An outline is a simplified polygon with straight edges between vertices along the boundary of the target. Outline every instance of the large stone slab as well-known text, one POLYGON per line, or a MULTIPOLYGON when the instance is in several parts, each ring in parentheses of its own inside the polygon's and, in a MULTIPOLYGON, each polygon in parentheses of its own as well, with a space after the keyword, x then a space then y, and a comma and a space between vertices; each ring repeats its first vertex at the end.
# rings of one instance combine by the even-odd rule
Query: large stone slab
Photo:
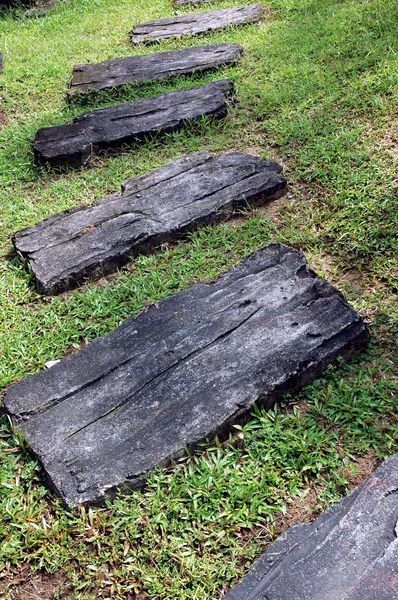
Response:
POLYGON ((32 227, 19 231, 13 239, 16 250, 27 260, 36 280, 38 288, 46 294, 54 294, 73 288, 86 277, 98 277, 111 272, 128 261, 131 256, 141 252, 148 253, 162 243, 176 241, 186 233, 204 224, 215 223, 231 217, 235 210, 259 205, 278 197, 284 192, 287 183, 278 164, 241 153, 230 153, 213 158, 208 151, 191 154, 142 176, 133 178, 123 184, 122 192, 102 199, 92 206, 79 206, 70 211, 57 214, 32 227))
POLYGON ((132 43, 139 43, 143 42, 147 43, 159 41, 163 39, 199 34, 233 25, 259 22, 263 14, 263 5, 259 3, 250 5, 186 15, 167 18, 162 18, 149 22, 137 24, 130 33, 132 43))
POLYGON ((5 398, 5 408, 45 469, 50 486, 69 504, 100 501, 120 489, 142 486, 143 479, 155 466, 163 466, 209 436, 226 435, 234 423, 244 421, 256 401, 270 408, 284 391, 292 391, 318 377, 324 368, 339 356, 347 358, 356 353, 365 345, 368 336, 365 324, 326 281, 319 279, 308 267, 302 253, 275 242, 256 252, 214 283, 199 284, 151 306, 136 319, 130 318, 110 335, 99 339, 46 371, 30 377, 9 388, 5 398))
POLYGON ((398 455, 395 455, 380 466, 370 478, 339 503, 324 513, 312 524, 299 524, 286 531, 259 560, 243 581, 225 596, 227 600, 398 600, 398 455))
POLYGON ((90 111, 76 118, 72 123, 40 129, 37 133, 34 142, 35 159, 40 163, 48 163, 52 165, 70 165, 83 164, 94 154, 106 149, 134 144, 156 134, 170 132, 180 128, 189 121, 194 121, 206 116, 216 118, 224 118, 227 113, 227 97, 233 90, 233 84, 228 78, 195 88, 168 93, 157 97, 126 103, 113 107, 90 111))
POLYGON ((191 74, 198 71, 204 71, 228 64, 236 63, 242 54, 242 47, 237 44, 213 44, 215 45, 199 46, 171 52, 166 52, 112 59, 106 61, 99 64, 82 64, 74 67, 69 92, 70 97, 78 93, 83 93, 93 90, 100 90, 112 88, 126 84, 163 79, 179 74, 191 74))

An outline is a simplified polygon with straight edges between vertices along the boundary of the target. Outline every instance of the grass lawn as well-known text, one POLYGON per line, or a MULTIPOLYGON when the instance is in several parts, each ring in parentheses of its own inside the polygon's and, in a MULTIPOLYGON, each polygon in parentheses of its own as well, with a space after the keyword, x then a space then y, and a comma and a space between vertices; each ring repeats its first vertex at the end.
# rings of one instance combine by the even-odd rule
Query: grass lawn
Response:
MULTIPOLYGON (((394 0, 270 0, 263 23, 144 48, 130 48, 128 32, 136 22, 174 14, 169 0, 61 0, 45 17, 25 19, 22 10, 0 16, 0 49, 4 58, 4 70, 0 77, 0 389, 43 368, 46 362, 73 352, 87 341, 107 333, 147 305, 203 279, 215 277, 272 239, 303 249, 311 266, 339 288, 370 325, 372 338, 368 351, 352 363, 330 368, 323 378, 268 413, 257 409, 248 424, 226 442, 209 441, 195 456, 186 456, 171 471, 153 473, 145 490, 116 500, 105 507, 66 512, 45 486, 40 468, 29 456, 22 440, 12 430, 5 416, 0 417, 0 599, 111 599, 217 600, 235 583, 284 528, 299 520, 310 519, 361 481, 380 460, 398 451, 398 296, 398 117, 398 3, 394 0), (179 245, 162 248, 153 256, 137 258, 116 275, 55 298, 42 298, 33 288, 30 274, 12 253, 11 236, 17 230, 57 212, 119 190, 121 181, 201 148, 216 152, 237 149, 281 161, 290 184, 288 194, 270 207, 200 231, 179 245), (236 83, 236 99, 224 123, 204 122, 139 147, 97 159, 88 167, 63 173, 38 169, 33 162, 32 141, 37 128, 63 123, 87 109, 190 87, 228 75, 236 83), (240 65, 208 74, 125 88, 66 104, 65 93, 73 65, 137 53, 183 48, 189 45, 228 41, 241 43, 247 51, 240 65)), ((206 9, 247 3, 221 0, 207 3, 206 9)))

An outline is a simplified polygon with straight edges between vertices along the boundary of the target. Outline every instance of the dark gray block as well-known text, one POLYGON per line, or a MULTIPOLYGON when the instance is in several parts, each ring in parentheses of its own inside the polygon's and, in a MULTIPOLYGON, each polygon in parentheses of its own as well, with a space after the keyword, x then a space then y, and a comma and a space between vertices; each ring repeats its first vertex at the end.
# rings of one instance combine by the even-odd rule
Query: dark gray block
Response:
POLYGON ((130 83, 134 83, 164 79, 177 74, 191 74, 195 72, 208 70, 229 64, 236 63, 242 54, 242 47, 238 44, 214 44, 216 45, 199 46, 171 52, 166 52, 122 58, 111 59, 99 64, 82 64, 74 67, 68 95, 73 96, 78 93, 82 93, 94 90, 108 89, 130 83))
POLYGON ((160 96, 122 104, 110 108, 100 109, 85 113, 68 124, 41 129, 37 132, 34 143, 35 158, 40 163, 49 163, 53 165, 84 164, 92 154, 114 147, 120 147, 126 144, 130 145, 156 134, 174 131, 190 121, 194 121, 206 116, 223 119, 227 113, 227 95, 233 92, 233 84, 228 78, 195 88, 173 92, 160 96))
POLYGON ((224 597, 228 600, 397 600, 398 594, 398 454, 380 466, 368 480, 340 502, 324 513, 312 524, 299 524, 286 531, 260 559, 242 582, 224 597))
POLYGON ((249 257, 214 283, 198 284, 149 308, 136 319, 131 318, 111 334, 96 341, 48 370, 32 376, 9 388, 5 398, 5 408, 45 469, 50 485, 69 504, 96 502, 113 495, 118 488, 137 488, 155 466, 164 466, 207 437, 225 436, 235 422, 244 422, 256 401, 270 408, 285 391, 293 391, 319 376, 322 370, 339 356, 348 358, 359 351, 367 342, 367 329, 360 317, 342 299, 333 287, 310 271, 302 253, 280 244, 270 244, 249 257))
POLYGON ((259 22, 263 14, 263 5, 259 3, 250 5, 186 15, 167 18, 162 18, 149 22, 137 24, 130 33, 131 41, 134 43, 146 42, 147 43, 159 41, 163 39, 199 34, 233 25, 259 22))
POLYGON ((132 255, 149 252, 161 244, 178 240, 186 233, 204 224, 215 223, 231 217, 235 210, 259 205, 281 196, 287 185, 286 179, 280 174, 282 168, 276 163, 240 153, 230 153, 213 158, 207 151, 191 154, 142 176, 131 179, 123 184, 121 193, 101 199, 93 206, 83 206, 52 216, 36 225, 18 232, 13 239, 16 250, 27 260, 35 277, 38 288, 46 294, 54 294, 73 288, 86 277, 98 277, 111 272, 127 262, 132 255))

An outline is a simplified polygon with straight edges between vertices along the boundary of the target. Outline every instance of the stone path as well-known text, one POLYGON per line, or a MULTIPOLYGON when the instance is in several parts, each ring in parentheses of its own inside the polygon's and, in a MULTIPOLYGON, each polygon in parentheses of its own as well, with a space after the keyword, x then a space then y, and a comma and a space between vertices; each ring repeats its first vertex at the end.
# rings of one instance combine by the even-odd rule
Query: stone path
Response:
POLYGON ((255 401, 270 408, 285 390, 291 392, 318 377, 324 368, 339 356, 349 358, 367 344, 367 330, 362 320, 327 282, 316 277, 307 266, 303 254, 280 244, 271 244, 259 250, 214 283, 198 284, 151 307, 136 319, 131 318, 109 336, 98 339, 71 357, 67 358, 48 370, 28 378, 9 388, 5 400, 6 410, 45 469, 51 487, 69 504, 100 501, 125 485, 132 488, 142 485, 143 479, 155 466, 162 466, 209 436, 228 434, 233 424, 247 417, 255 401))
POLYGON ((99 64, 82 64, 74 67, 69 92, 69 96, 94 90, 102 90, 130 83, 135 83, 163 79, 179 74, 191 74, 195 72, 213 69, 224 65, 237 63, 242 53, 242 47, 237 44, 212 44, 214 45, 199 46, 171 52, 154 53, 149 55, 133 56, 108 60, 99 64))
POLYGON ((260 559, 240 584, 224 597, 228 600, 398 600, 398 453, 380 466, 371 477, 347 497, 320 516, 314 523, 295 525, 282 535, 260 559))
POLYGON ((22 230, 15 235, 14 242, 16 250, 26 258, 35 277, 39 289, 46 294, 52 294, 71 289, 88 276, 97 277, 111 272, 128 261, 129 257, 140 252, 148 252, 163 243, 178 240, 183 234, 204 224, 215 223, 231 217, 235 210, 258 205, 278 197, 284 192, 287 183, 278 164, 241 153, 230 153, 213 158, 209 152, 199 152, 184 157, 161 168, 125 182, 120 193, 101 199, 93 206, 81 206, 53 216, 35 226, 22 230))
POLYGON ((227 96, 233 92, 233 84, 228 78, 195 88, 172 92, 157 97, 126 103, 113 107, 95 110, 85 113, 69 124, 40 129, 37 133, 34 142, 34 150, 36 161, 40 163, 48 163, 54 166, 84 164, 94 153, 114 147, 120 147, 125 144, 133 144, 152 135, 174 131, 190 121, 198 120, 205 116, 224 118, 227 113, 227 96))
POLYGON ((199 34, 233 25, 259 22, 263 14, 263 5, 259 3, 251 5, 200 13, 197 13, 175 17, 163 18, 148 22, 137 24, 130 33, 132 43, 155 42, 164 39, 199 34))
MULTIPOLYGON (((68 504, 99 503, 120 489, 137 489, 155 467, 164 466, 208 437, 225 437, 234 423, 246 421, 255 402, 270 408, 286 392, 293 392, 312 381, 340 356, 348 360, 368 343, 368 331, 363 321, 332 286, 309 270, 302 253, 275 242, 259 250, 215 282, 196 285, 149 308, 136 319, 130 318, 120 328, 46 370, 8 388, 4 408, 45 470, 49 485, 68 504)), ((109 273, 138 252, 147 252, 162 243, 176 240, 199 225, 229 218, 236 209, 259 204, 282 195, 287 183, 278 164, 236 152, 213 157, 207 152, 197 152, 122 184, 122 192, 53 216, 14 235, 15 249, 28 261, 40 289, 49 295, 70 289, 84 279, 109 273)), ((302 524, 289 529, 259 560, 239 586, 227 593, 227 600, 398 600, 398 455, 383 464, 368 481, 310 525, 302 524)), ((226 79, 195 88, 88 112, 68 124, 38 130, 34 144, 36 161, 53 165, 82 164, 99 151, 141 141, 151 135, 173 131, 190 121, 206 116, 226 117, 228 95, 234 91, 232 82, 226 79)), ((69 95, 210 69, 238 61, 243 49, 237 44, 219 44, 110 60, 100 64, 74 66, 69 95)), ((236 24, 259 22, 264 11, 261 4, 168 18, 136 25, 130 34, 133 44, 202 33, 236 24)), ((177 6, 196 2, 191 0, 173 0, 177 6)))

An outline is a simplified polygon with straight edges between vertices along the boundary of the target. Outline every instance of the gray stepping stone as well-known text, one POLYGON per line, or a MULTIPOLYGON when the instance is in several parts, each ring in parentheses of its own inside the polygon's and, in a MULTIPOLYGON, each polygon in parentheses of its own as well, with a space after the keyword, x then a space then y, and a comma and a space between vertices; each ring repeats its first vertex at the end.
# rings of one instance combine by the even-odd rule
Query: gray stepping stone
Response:
POLYGON ((225 65, 237 62, 242 54, 242 47, 237 44, 216 44, 214 45, 199 46, 172 52, 166 52, 122 58, 111 59, 99 64, 82 64, 74 67, 69 92, 69 96, 94 90, 103 90, 130 83, 136 83, 164 79, 177 74, 191 74, 195 72, 209 70, 225 65))
POLYGON ((313 524, 298 524, 289 529, 269 548, 239 585, 234 588, 224 597, 228 600, 398 600, 398 455, 396 454, 380 466, 371 477, 340 502, 325 512, 313 524))
POLYGON ((34 153, 37 162, 55 166, 85 164, 92 155, 104 150, 128 144, 132 145, 151 136, 161 133, 171 132, 180 128, 188 122, 198 120, 205 116, 221 119, 227 115, 227 96, 233 92, 233 83, 228 78, 195 88, 172 92, 160 96, 122 104, 118 106, 90 111, 76 118, 73 122, 63 125, 38 129, 34 142, 34 153))
POLYGON ((125 182, 122 187, 122 192, 99 200, 94 206, 80 206, 68 211, 54 215, 34 226, 18 232, 13 239, 16 250, 27 260, 36 280, 38 288, 46 294, 54 294, 73 288, 87 276, 98 277, 111 272, 127 262, 131 256, 142 252, 147 253, 161 244, 178 240, 183 234, 204 224, 215 223, 232 216, 235 210, 259 205, 276 198, 284 193, 287 183, 281 172, 282 168, 276 163, 240 153, 230 153, 213 158, 209 152, 199 152, 188 155, 165 166, 125 182))
POLYGON ((219 10, 166 18, 162 18, 149 22, 137 24, 130 33, 132 43, 151 42, 155 42, 164 39, 199 34, 233 25, 258 22, 261 18, 264 10, 262 4, 259 3, 250 5, 219 10))
POLYGON ((324 368, 341 356, 347 358, 355 354, 366 344, 368 337, 366 326, 356 312, 347 305, 336 290, 309 269, 302 253, 275 242, 259 250, 215 282, 195 285, 150 307, 136 318, 130 318, 110 335, 99 339, 47 370, 27 378, 8 389, 5 399, 5 409, 44 468, 50 485, 68 504, 95 503, 113 495, 117 489, 138 488, 154 467, 164 466, 207 437, 227 435, 233 424, 245 420, 256 402, 270 408, 284 392, 291 392, 319 377, 324 368))

